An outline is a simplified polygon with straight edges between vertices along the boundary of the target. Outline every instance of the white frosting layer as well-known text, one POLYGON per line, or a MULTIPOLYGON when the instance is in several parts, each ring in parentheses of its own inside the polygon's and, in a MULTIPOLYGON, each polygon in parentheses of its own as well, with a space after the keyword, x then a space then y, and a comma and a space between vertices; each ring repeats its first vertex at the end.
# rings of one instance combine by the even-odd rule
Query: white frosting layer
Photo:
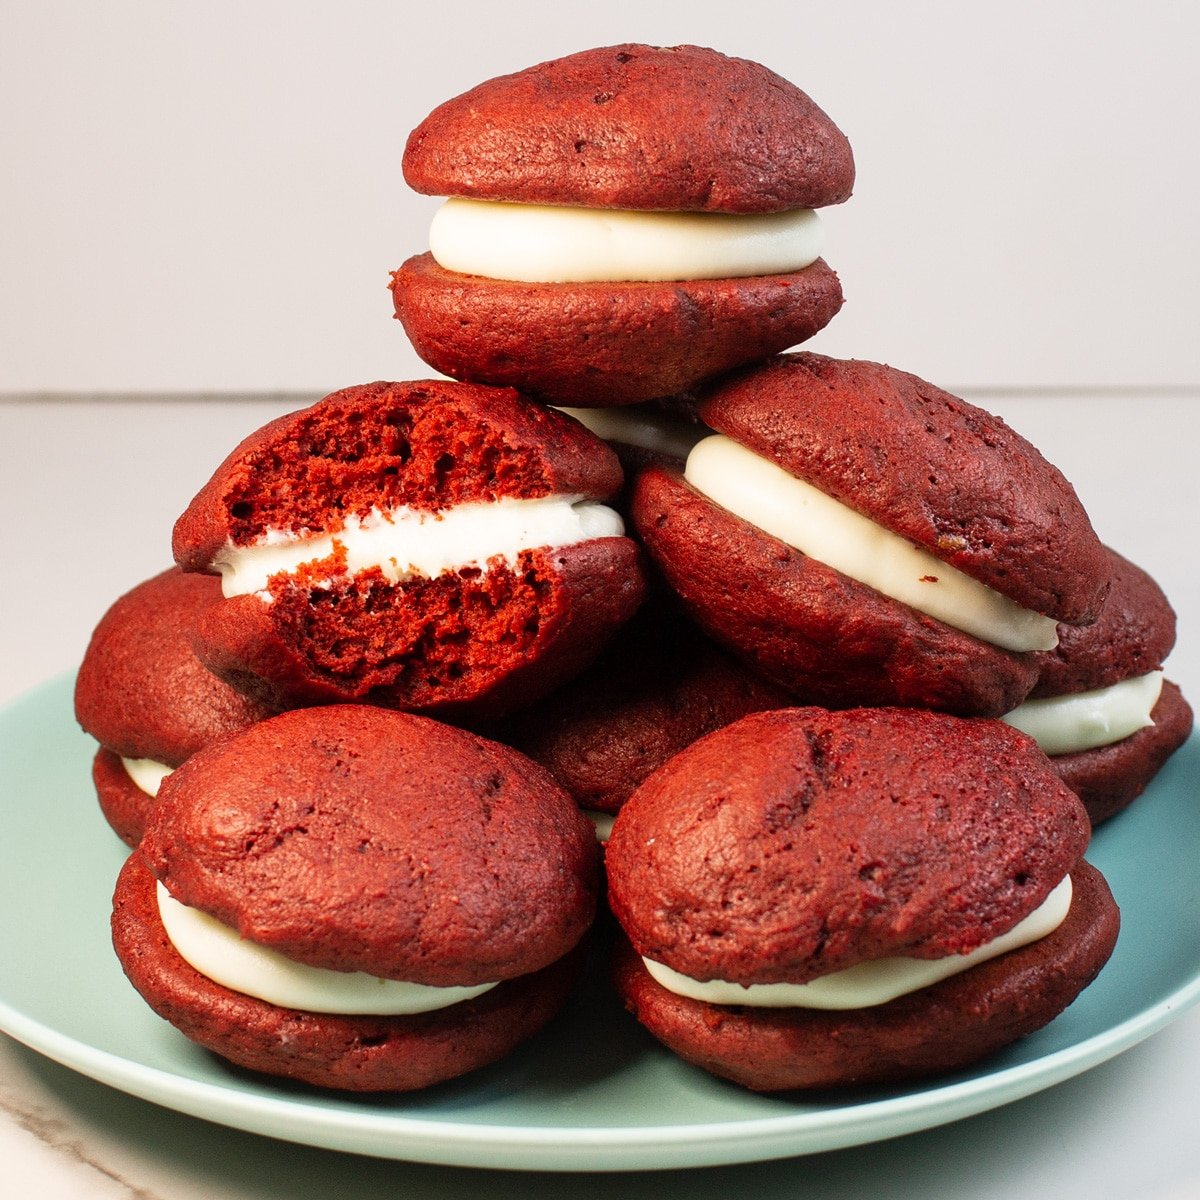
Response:
POLYGON ((597 840, 601 843, 606 843, 610 836, 615 818, 614 814, 596 810, 584 809, 582 814, 589 819, 594 827, 597 840))
POLYGON ((493 502, 470 502, 433 512, 402 508, 384 512, 374 508, 365 518, 348 517, 344 528, 336 534, 311 534, 272 529, 251 546, 225 545, 212 563, 220 572, 225 597, 256 593, 269 599, 266 589, 272 576, 329 558, 339 546, 345 550, 345 575, 377 567, 391 583, 413 576, 431 577, 469 567, 484 569, 493 557, 513 561, 522 550, 544 547, 555 548, 595 538, 619 536, 625 531, 619 514, 604 505, 561 495, 532 499, 503 497, 493 502))
POLYGON ((121 761, 132 782, 147 795, 156 796, 163 779, 173 771, 173 767, 152 759, 132 759, 121 756, 121 761))
POLYGON ((1000 719, 1032 736, 1046 755, 1060 755, 1078 752, 1112 744, 1154 724, 1151 713, 1161 693, 1164 676, 1162 671, 1155 671, 1125 680, 1108 687, 1075 694, 1030 699, 1000 719))
POLYGON ((698 441, 712 433, 707 427, 674 417, 653 405, 645 404, 599 409, 564 408, 560 410, 576 419, 603 440, 632 446, 684 460, 698 441))
POLYGON ((452 197, 435 213, 430 232, 430 250, 436 262, 446 270, 504 280, 544 283, 603 281, 658 281, 712 279, 792 272, 810 265, 822 253, 823 229, 815 212, 805 209, 763 214, 653 212, 509 203, 452 197))
POLYGON ((698 982, 650 959, 643 960, 652 976, 665 988, 677 994, 708 1003, 762 1007, 798 1007, 829 1010, 845 1010, 872 1007, 933 984, 1007 952, 1032 943, 1048 935, 1062 923, 1071 905, 1072 886, 1069 876, 1053 889, 1041 906, 1005 934, 967 954, 929 960, 904 957, 894 957, 865 962, 802 984, 778 983, 745 985, 718 980, 698 982))
POLYGON ((467 987, 439 987, 381 978, 361 972, 340 972, 297 963, 272 949, 252 943, 210 915, 177 902, 160 882, 156 884, 158 904, 166 934, 179 955, 202 975, 230 989, 281 1007, 305 1011, 349 1015, 407 1015, 435 1010, 478 996, 496 986, 495 982, 467 987))
POLYGON ((687 461, 685 477, 698 490, 735 515, 845 575, 938 620, 999 647, 1015 651, 1051 650, 1057 643, 1056 621, 1027 609, 832 498, 732 439, 716 434, 696 444, 687 461))

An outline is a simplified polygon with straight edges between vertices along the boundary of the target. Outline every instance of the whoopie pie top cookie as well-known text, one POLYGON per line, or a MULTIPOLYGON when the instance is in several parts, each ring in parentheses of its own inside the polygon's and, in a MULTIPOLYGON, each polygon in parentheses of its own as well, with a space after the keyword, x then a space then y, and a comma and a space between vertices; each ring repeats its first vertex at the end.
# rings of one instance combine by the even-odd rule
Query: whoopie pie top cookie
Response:
POLYGON ((804 982, 869 960, 894 956, 934 959, 966 954, 1010 929, 1046 900, 1083 853, 1091 833, 1080 803, 1059 780, 1031 740, 997 721, 967 721, 916 710, 795 708, 751 715, 697 742, 650 777, 620 811, 608 846, 609 888, 613 909, 637 951, 697 980, 717 978, 743 983, 804 982))
POLYGON ((561 957, 579 941, 594 914, 595 853, 590 825, 544 772, 507 747, 424 718, 363 706, 330 706, 286 713, 196 755, 167 781, 140 850, 153 873, 178 903, 204 911, 250 940, 313 966, 439 986, 470 985, 527 974, 561 957))
POLYGON ((805 341, 830 321, 843 303, 838 278, 819 257, 823 238, 814 208, 846 199, 853 183, 853 160, 846 138, 803 92, 764 67, 702 48, 623 45, 585 51, 488 82, 438 107, 411 135, 403 158, 406 177, 415 189, 449 197, 432 222, 429 253, 411 257, 392 277, 394 309, 421 358, 451 377, 516 386, 552 404, 604 407, 634 403, 682 392, 707 377, 805 341))
POLYGON ((591 827, 548 775, 508 748, 420 717, 366 706, 337 706, 288 712, 200 752, 172 775, 117 888, 113 938, 126 972, 153 1007, 202 1044, 244 1065, 329 1086, 376 1090, 422 1086, 492 1060, 546 1020, 565 995, 558 966, 580 941, 595 913, 597 853, 591 827), (543 987, 554 1000, 550 1006, 536 996, 543 987))
POLYGON ((162 778, 200 748, 269 716, 273 709, 245 696, 207 670, 196 658, 191 641, 192 631, 202 617, 220 598, 220 584, 213 577, 183 574, 176 566, 138 585, 110 606, 93 633, 75 681, 75 709, 80 725, 101 743, 92 771, 103 812, 120 836, 130 844, 136 844, 162 778))
POLYGON ((827 710, 804 708, 755 714, 699 740, 649 777, 617 815, 607 852, 610 904, 633 949, 618 954, 617 981, 627 1003, 652 1032, 692 1062, 757 1089, 812 1087, 918 1075, 964 1065, 1052 1019, 1093 977, 1113 949, 1118 915, 1102 879, 1080 859, 1090 837, 1087 816, 1032 741, 1001 723, 912 710, 827 710))
POLYGON ((1108 587, 1108 560, 1071 486, 1034 448, 997 418, 913 376, 882 365, 796 352, 733 374, 700 393, 699 418, 718 432, 692 449, 683 477, 648 469, 635 484, 631 513, 646 546, 707 631, 749 657, 767 675, 828 705, 911 704, 971 715, 999 715, 1023 699, 1037 676, 1031 652, 1053 646, 1058 623, 1093 620, 1108 587))
POLYGON ((174 553, 185 570, 221 573, 224 598, 196 633, 197 653, 209 667, 247 692, 283 705, 366 700, 392 707, 489 716, 532 700, 581 669, 637 606, 644 590, 637 551, 616 513, 601 502, 621 488, 622 473, 613 451, 573 420, 528 401, 514 391, 439 381, 370 384, 341 390, 307 409, 278 419, 241 442, 175 524, 174 553))
POLYGON ((849 143, 832 122, 801 90, 762 65, 696 46, 658 47, 630 44, 586 50, 486 82, 436 108, 410 135, 402 163, 406 180, 417 192, 539 204, 655 210, 755 213, 819 207, 846 200, 854 183, 854 165, 849 143))
POLYGON ((1113 583, 1097 621, 1085 627, 1060 625, 1058 646, 1037 655, 1041 675, 1028 700, 1003 718, 1035 738, 1069 785, 1082 797, 1094 824, 1108 818, 1138 796, 1174 751, 1185 742, 1192 725, 1192 711, 1176 685, 1164 680, 1162 666, 1175 642, 1176 616, 1160 587, 1147 573, 1112 550, 1108 550, 1113 583))

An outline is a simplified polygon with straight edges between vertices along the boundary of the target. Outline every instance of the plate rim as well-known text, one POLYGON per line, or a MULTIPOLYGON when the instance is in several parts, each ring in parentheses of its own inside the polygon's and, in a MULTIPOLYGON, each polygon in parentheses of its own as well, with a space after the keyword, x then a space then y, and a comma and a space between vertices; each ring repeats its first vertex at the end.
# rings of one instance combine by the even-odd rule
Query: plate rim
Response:
POLYGON ((930 1128, 990 1110, 1064 1081, 1127 1050, 1200 1002, 1200 974, 1171 994, 1115 1026, 1033 1060, 965 1080, 834 1109, 711 1122, 646 1126, 557 1126, 451 1122, 409 1115, 343 1112, 281 1096, 255 1095, 132 1060, 64 1034, 0 1001, 0 1029, 34 1051, 106 1085, 178 1112, 287 1141, 384 1158, 440 1164, 538 1170, 633 1170, 722 1165, 790 1157, 867 1143, 930 1128), (531 1156, 516 1165, 504 1159, 516 1146, 531 1156), (593 1157, 584 1163, 573 1158, 584 1151, 593 1157), (251 1120, 234 1124, 228 1118, 235 1114, 251 1120), (791 1134, 798 1140, 788 1145, 781 1140, 791 1134))

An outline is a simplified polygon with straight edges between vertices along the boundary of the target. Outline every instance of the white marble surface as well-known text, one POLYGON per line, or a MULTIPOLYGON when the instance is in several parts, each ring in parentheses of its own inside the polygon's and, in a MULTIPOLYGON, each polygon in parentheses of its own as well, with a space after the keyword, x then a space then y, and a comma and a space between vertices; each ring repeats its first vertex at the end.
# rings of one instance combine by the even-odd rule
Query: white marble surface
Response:
MULTIPOLYGON (((1173 1200, 1200 1195, 1200 1144, 1194 1134, 1200 1099, 1200 1010, 1114 1060, 1037 1096, 951 1126, 872 1146, 781 1162, 689 1172, 579 1176, 477 1171, 372 1160, 275 1142, 172 1113, 92 1082, 0 1036, 0 1194, 53 1200, 137 1197, 141 1200, 272 1200, 305 1195, 379 1197, 423 1193, 429 1197, 558 1196, 568 1189, 581 1198, 691 1196, 913 1197, 988 1200, 1020 1196, 1053 1196, 1058 1200, 1173 1200)), ((0 636, 0 703, 74 666, 98 617, 118 594, 168 563, 171 522, 233 442, 272 415, 296 406, 297 397, 0 400, 0 495, 11 516, 3 535, 4 587, 0 636)), ((1157 575, 1180 615, 1180 640, 1167 671, 1195 700, 1200 694, 1200 570, 1196 558, 1200 487, 1194 467, 1200 445, 1200 393, 1150 391, 1114 393, 974 394, 970 397, 1003 414, 1072 478, 1102 537, 1157 575)))

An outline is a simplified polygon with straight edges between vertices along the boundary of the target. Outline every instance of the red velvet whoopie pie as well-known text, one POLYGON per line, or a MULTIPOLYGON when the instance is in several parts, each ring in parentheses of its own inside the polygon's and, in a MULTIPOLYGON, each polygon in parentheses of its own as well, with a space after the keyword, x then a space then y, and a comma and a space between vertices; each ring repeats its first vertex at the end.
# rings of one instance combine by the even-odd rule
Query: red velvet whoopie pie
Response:
MULTIPOLYGON (((435 220, 430 252, 411 257, 392 276, 394 308, 419 356, 451 377, 517 387, 551 404, 605 407, 674 395, 710 376, 805 341, 831 320, 843 303, 839 280, 821 258, 812 209, 844 201, 853 187, 854 161, 847 139, 805 93, 759 64, 696 46, 657 47, 629 44, 587 50, 490 80, 439 106, 410 134, 404 155, 404 177, 416 191, 452 198, 435 220), (704 239, 740 235, 750 222, 804 212, 811 232, 780 257, 700 268, 695 253, 685 252, 654 268, 640 249, 618 270, 610 248, 603 268, 565 266, 578 241, 534 267, 535 253, 516 255, 515 267, 452 245, 439 233, 466 202, 473 220, 505 220, 503 230, 477 237, 490 249, 514 241, 513 206, 522 206, 521 218, 580 212, 637 213, 648 229, 672 230, 670 214, 697 216, 704 239)), ((543 222, 522 234, 535 252, 554 236, 543 222)))
POLYGON ((542 765, 591 817, 603 842, 620 807, 648 776, 693 741, 750 713, 794 704, 787 691, 761 678, 702 633, 677 606, 658 598, 646 604, 587 670, 542 701, 517 712, 490 732, 542 765))
POLYGON ((1054 645, 1056 622, 1085 623, 1095 619, 1109 585, 1110 564, 1073 489, 1059 471, 1000 419, 908 373, 883 365, 797 352, 733 373, 699 393, 697 414, 717 435, 697 443, 682 474, 660 466, 643 470, 632 487, 631 513, 636 530, 664 576, 702 627, 768 677, 808 701, 838 708, 869 704, 926 707, 961 715, 998 716, 1019 704, 1039 676, 1035 651, 1054 645), (891 569, 884 582, 867 574, 883 563, 891 569), (832 555, 850 550, 853 558, 841 566, 832 555))
POLYGON ((623 475, 612 451, 575 421, 508 390, 434 380, 354 386, 271 423, 245 439, 217 470, 175 525, 174 550, 184 570, 222 574, 223 601, 212 609, 195 634, 196 653, 207 666, 239 689, 279 706, 358 701, 446 715, 490 718, 535 699, 582 669, 639 604, 644 590, 638 550, 604 500, 620 490, 623 475))
POLYGON ((906 709, 828 710, 802 707, 752 715, 696 742, 648 779, 618 813, 606 852, 610 905, 629 942, 617 951, 614 978, 628 1008, 653 1035, 689 1062, 757 1091, 820 1088, 921 1078, 964 1067, 1046 1024, 1073 1001, 1106 963, 1117 937, 1119 914, 1102 877, 1082 859, 1090 828, 1083 808, 1030 739, 1000 722, 906 709))
POLYGON ((113 942, 128 978, 154 1010, 191 1039, 240 1066, 326 1088, 383 1091, 419 1089, 493 1062, 541 1027, 561 1007, 577 970, 577 946, 594 916, 598 854, 591 826, 549 776, 508 748, 419 716, 360 705, 289 711, 196 754, 167 780, 142 842, 120 874, 114 899, 113 942))

